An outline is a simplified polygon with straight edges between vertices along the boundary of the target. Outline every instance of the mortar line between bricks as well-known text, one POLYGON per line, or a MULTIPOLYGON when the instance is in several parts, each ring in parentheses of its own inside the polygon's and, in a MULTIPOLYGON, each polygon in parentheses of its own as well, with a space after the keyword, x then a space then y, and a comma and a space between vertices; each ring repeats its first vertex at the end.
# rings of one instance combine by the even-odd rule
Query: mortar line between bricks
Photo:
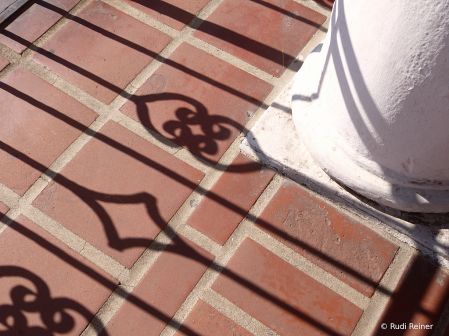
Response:
MULTIPOLYGON (((314 189, 310 188, 309 186, 297 181, 290 179, 287 175, 286 179, 290 180, 296 183, 306 190, 311 196, 321 201, 330 205, 335 208, 344 215, 348 216, 348 217, 373 231, 380 236, 390 241, 399 246, 405 245, 403 242, 383 229, 379 227, 381 221, 367 212, 343 199, 337 194, 331 194, 318 188, 314 189)), ((277 171, 276 169, 272 168, 273 170, 277 171)))
MULTIPOLYGON (((227 263, 232 257, 243 241, 247 236, 247 232, 241 229, 245 227, 239 224, 233 233, 223 246, 221 246, 214 242, 214 246, 220 247, 212 264, 203 275, 193 290, 175 314, 172 320, 167 326, 161 335, 170 336, 176 332, 181 324, 191 311, 198 300, 204 291, 209 289, 227 263)), ((249 211, 253 210, 253 212, 261 211, 271 199, 280 186, 283 180, 282 176, 275 175, 259 197, 249 211)), ((189 229, 187 224, 183 224, 184 231, 194 230, 196 229, 189 229)), ((181 235, 183 230, 182 228, 180 231, 181 235)))
MULTIPOLYGON (((258 219, 262 211, 252 212, 255 211, 252 207, 246 216, 238 226, 242 226, 242 230, 245 230, 248 237, 251 237, 252 232, 259 232, 254 230, 259 228, 254 227, 254 224, 258 219)), ((317 255, 317 254, 333 263, 339 268, 344 267, 344 265, 342 265, 331 257, 321 253, 307 244, 303 244, 303 247, 308 250, 310 249, 312 254, 317 255)), ((396 243, 401 248, 410 248, 407 244, 403 243, 394 237, 387 234, 384 231, 381 236, 386 239, 396 243)), ((361 280, 369 283, 372 281, 357 271, 350 268, 345 268, 361 280)), ((372 284, 376 286, 376 291, 380 291, 391 295, 391 291, 387 287, 383 287, 382 282, 378 284, 372 284)), ((364 295, 351 288, 349 290, 356 295, 359 299, 358 301, 362 307, 366 305, 365 300, 358 294, 364 295)), ((371 225, 366 225, 363 219, 357 217, 356 221, 363 225, 367 226, 369 229, 374 227, 371 225)), ((334 202, 324 199, 330 206, 334 202)), ((293 251, 297 257, 302 259, 302 256, 293 251)), ((315 265, 315 266, 327 274, 328 272, 315 265)), ((284 245, 287 250, 291 250, 282 243, 278 246, 284 245)), ((284 180, 291 180, 287 177, 283 177, 284 180)), ((265 233, 268 237, 272 238, 269 233, 265 233)), ((374 232, 378 233, 379 229, 378 227, 374 232)), ((266 207, 267 203, 263 206, 262 210, 266 207)), ((353 219, 355 214, 351 213, 353 219)), ((278 176, 278 172, 277 174, 274 176, 278 176)), ((276 244, 273 240, 273 244, 276 244)), ((330 277, 332 276, 329 272, 330 277)), ((345 286, 344 282, 342 285, 345 286)), ((274 195, 269 196, 273 197, 274 195)))
POLYGON ((319 4, 317 2, 308 0, 292 0, 295 2, 300 4, 328 17, 330 16, 332 9, 329 8, 319 4))
POLYGON ((389 293, 376 289, 354 330, 351 336, 368 336, 373 334, 378 323, 387 305, 389 300, 414 253, 416 253, 410 246, 404 246, 399 249, 380 282, 378 288, 383 288, 387 289, 389 293))
MULTIPOLYGON (((92 108, 92 106, 87 105, 85 101, 78 99, 77 94, 70 94, 73 93, 68 91, 70 90, 64 90, 64 88, 59 85, 54 85, 57 87, 67 93, 71 96, 75 98, 83 103, 90 108, 92 108)), ((156 65, 158 66, 154 66, 151 72, 155 71, 160 64, 156 65)), ((150 64, 145 68, 151 67, 151 64, 154 62, 150 62, 150 64)), ((101 113, 98 109, 94 109, 97 113, 101 113)), ((127 100, 126 99, 122 99, 121 103, 122 103, 127 100)), ((140 76, 138 75, 132 83, 140 76)), ((163 54, 164 50, 159 55, 163 54)), ((79 91, 82 91, 77 88, 75 88, 79 91)), ((152 61, 157 61, 157 59, 156 59, 152 61)), ((170 51, 173 52, 174 49, 170 51)), ((150 73, 148 76, 145 77, 149 77, 150 73)), ((144 68, 143 73, 145 70, 144 68)), ((274 92, 270 93, 273 94, 273 93, 274 92)), ((88 96, 87 93, 86 96, 88 96)), ((120 96, 121 95, 117 96, 120 97, 120 96)), ((252 118, 255 119, 257 118, 252 118)), ((143 84, 142 82, 141 84, 143 84)), ((131 83, 130 85, 132 85, 131 83)), ((264 103, 263 105, 265 105, 264 103)), ((176 46, 175 47, 176 49, 176 46)), ((126 92, 126 89, 125 90, 126 92)), ((114 102, 115 104, 115 101, 114 102)))
MULTIPOLYGON (((10 64, 14 63, 18 63, 20 58, 21 58, 21 54, 18 53, 2 43, 0 43, 0 55, 7 59, 10 63, 10 64)), ((2 78, 1 72, 2 74, 5 69, 4 69, 2 69, 0 73, 0 78, 2 78)))
POLYGON ((205 250, 210 253, 214 255, 218 255, 222 247, 222 246, 201 232, 187 224, 183 224, 185 225, 180 226, 179 233, 205 250))
POLYGON ((103 329, 125 302, 132 291, 133 287, 119 285, 109 297, 96 314, 92 321, 88 324, 84 331, 79 336, 96 336, 100 334, 103 329))
MULTIPOLYGON (((91 2, 89 1, 87 1, 83 4, 86 5, 91 2)), ((55 82, 58 81, 59 77, 57 77, 57 80, 56 78, 55 82)), ((86 106, 90 107, 87 105, 86 105, 86 106)), ((48 35, 47 37, 49 38, 48 35)), ((64 89, 63 91, 65 92, 64 89)), ((62 18, 61 20, 63 20, 62 18)), ((81 10, 81 9, 80 8, 80 10, 81 10)), ((56 25, 55 24, 55 26, 56 26, 56 25)), ((50 35, 50 37, 51 37, 51 36, 50 35)), ((42 41, 42 40, 41 39, 41 41, 42 41)), ((22 62, 23 62, 23 61, 22 60, 22 62)), ((69 82, 69 84, 70 84, 70 83, 69 82)), ((59 88, 59 87, 58 86, 58 88, 59 88)), ((73 95, 72 94, 72 96, 73 96, 73 95)), ((76 153, 75 154, 76 156, 76 153)), ((62 169, 62 168, 61 167, 61 169, 62 169)))
POLYGON ((210 288, 209 288, 203 292, 200 298, 203 301, 240 326, 256 336, 265 336, 268 334, 274 336, 281 336, 274 331, 255 318, 250 315, 230 301, 217 292, 210 288))
MULTIPOLYGON (((182 230, 178 228, 183 225, 182 218, 187 218, 190 212, 187 208, 190 204, 190 200, 194 193, 187 199, 174 216, 170 220, 164 228, 155 238, 152 243, 144 252, 129 271, 127 278, 123 278, 122 280, 128 288, 128 295, 130 295, 134 289, 157 260, 164 250, 167 245, 171 242, 175 235, 182 234, 182 230)), ((102 321, 101 325, 105 327, 121 307, 125 300, 111 296, 102 307, 95 316, 95 321, 102 321), (112 305, 114 308, 108 307, 112 305)), ((82 336, 88 336, 92 334, 89 330, 98 330, 98 327, 93 320, 88 326, 82 336)), ((189 300, 196 300, 195 293, 201 285, 204 275, 188 296, 189 300)), ((168 325, 179 325, 183 322, 178 320, 179 316, 175 314, 168 325)), ((221 266, 214 261, 213 266, 208 268, 205 273, 209 272, 216 273, 216 268, 221 266)), ((220 247, 220 251, 212 251, 217 253, 224 250, 220 247)), ((182 304, 180 309, 186 305, 182 304)))
MULTIPOLYGON (((194 31, 200 26, 203 20, 206 20, 209 15, 221 4, 223 0, 213 0, 208 3, 194 18, 191 22, 184 27, 178 34, 167 32, 168 26, 162 29, 159 25, 155 25, 156 19, 152 18, 150 22, 142 21, 152 27, 170 35, 177 41, 177 46, 183 42, 186 42, 218 58, 271 84, 276 87, 278 82, 287 77, 292 77, 298 69, 294 69, 294 62, 288 67, 286 72, 279 78, 274 77, 252 65, 222 50, 218 51, 219 49, 193 36, 194 31)), ((120 10, 127 9, 126 13, 139 20, 141 15, 136 16, 137 13, 141 13, 144 17, 148 15, 119 0, 102 0, 120 10), (132 8, 132 13, 130 10, 132 8)), ((140 87, 151 75, 156 69, 148 72, 144 70, 146 74, 139 82, 143 81, 140 85, 136 85, 135 81, 131 82, 124 91, 130 93, 134 93, 137 91, 136 87, 140 87)), ((115 107, 120 108, 119 104, 123 105, 127 101, 126 97, 120 97, 119 94, 120 104, 115 103, 115 107)), ((308 43, 298 56, 303 56, 304 49, 307 49, 308 43)), ((329 19, 327 19, 321 27, 327 26, 329 19)), ((315 35, 320 35, 320 31, 312 37, 311 41, 314 40, 315 35)), ((309 4, 301 4, 310 8, 309 4)), ((329 13, 324 13, 324 15, 329 15, 329 13)), ((135 80, 141 75, 139 74, 135 80)), ((160 54, 162 57, 163 51, 160 54)))
POLYGON ((71 21, 71 17, 75 16, 94 0, 80 0, 70 11, 63 11, 67 13, 64 15, 56 22, 43 34, 37 39, 34 42, 30 41, 28 42, 32 42, 22 53, 21 58, 28 60, 35 53, 35 49, 40 47, 55 34, 64 26, 71 21))
POLYGON ((162 32, 170 36, 174 39, 178 37, 181 32, 174 28, 162 22, 125 2, 120 0, 101 0, 101 1, 134 18, 145 24, 162 32))
POLYGON ((248 237, 264 247, 280 258, 287 262, 302 272, 333 291, 350 302, 363 310, 366 308, 370 299, 347 284, 311 261, 280 242, 276 239, 254 225, 248 225, 248 237))

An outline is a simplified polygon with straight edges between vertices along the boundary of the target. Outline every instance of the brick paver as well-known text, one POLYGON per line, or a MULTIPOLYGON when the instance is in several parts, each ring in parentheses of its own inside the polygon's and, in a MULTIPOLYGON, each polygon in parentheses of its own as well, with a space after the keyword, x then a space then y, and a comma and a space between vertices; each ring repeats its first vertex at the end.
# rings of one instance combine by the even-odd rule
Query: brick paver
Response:
POLYGON ((421 256, 416 256, 411 259, 395 291, 392 296, 384 313, 377 327, 376 335, 415 335, 417 336, 432 335, 435 330, 437 323, 445 304, 449 299, 449 274, 444 272, 435 265, 425 259, 421 256), (380 326, 386 322, 386 330, 380 326), (413 325, 412 329, 409 324, 413 325))
POLYGON ((133 298, 128 300, 121 308, 108 325, 102 335, 118 336, 127 335, 143 335, 147 336, 158 335, 168 323, 190 292, 194 287, 213 260, 213 256, 193 243, 178 235, 173 241, 162 253, 148 273, 131 294, 133 298))
POLYGON ((213 163, 217 162, 271 90, 272 86, 253 76, 186 43, 179 46, 170 57, 149 79, 129 102, 121 109, 124 113, 148 127, 154 129, 176 143, 187 148, 194 154, 213 163))
POLYGON ((322 15, 311 10, 291 0, 273 0, 265 1, 255 0, 251 1, 225 0, 199 28, 194 35, 199 38, 248 62, 276 77, 280 77, 296 56, 304 47, 326 18, 322 15))
POLYGON ((15 20, 7 26, 5 30, 0 35, 0 42, 6 45, 20 54, 32 43, 50 28, 56 22, 79 2, 79 0, 47 0, 45 1, 39 1, 34 4, 15 20))
POLYGON ((33 204, 38 208, 125 266, 130 268, 143 251, 171 218, 202 178, 203 174, 117 124, 111 121, 100 131, 62 171, 60 176, 46 188, 33 204))
POLYGON ((373 231, 342 214, 331 206, 313 196, 304 189, 293 183, 286 182, 281 188, 264 211, 257 223, 258 226, 285 244, 367 296, 371 296, 398 249, 396 245, 381 237, 373 231))
POLYGON ((324 334, 337 335, 350 335, 362 313, 362 310, 292 266, 258 244, 247 238, 241 245, 214 284, 212 288, 244 310, 281 335, 320 335, 324 334))
POLYGON ((177 0, 155 1, 131 0, 124 0, 125 2, 134 7, 168 25, 178 30, 180 30, 190 23, 194 17, 210 0, 177 0))
POLYGON ((201 202, 192 215, 188 219, 187 223, 208 236, 220 244, 224 244, 248 211, 265 188, 274 175, 274 172, 247 158, 243 155, 239 154, 219 180, 212 188, 211 192, 221 197, 227 201, 238 205, 246 213, 239 213, 231 209, 224 204, 207 197, 201 202))
POLYGON ((85 8, 48 41, 44 45, 40 53, 36 53, 33 58, 36 62, 45 66, 63 78, 72 83, 104 103, 110 103, 130 82, 171 40, 169 36, 148 26, 108 5, 99 1, 94 1, 85 8))
POLYGON ((216 335, 229 336, 252 336, 252 334, 204 302, 199 300, 179 331, 176 334, 176 336, 185 336, 192 335, 192 332, 198 335, 207 335, 212 333, 216 335))
POLYGON ((18 68, 0 83, 0 103, 2 110, 0 117, 0 137, 1 145, 0 159, 2 166, 0 173, 0 181, 21 196, 54 161, 95 119, 97 115, 89 109, 80 103, 33 74, 22 68, 18 68))
POLYGON ((5 335, 22 335, 26 336, 63 334, 78 335, 87 325, 101 306, 114 290, 118 282, 33 223, 21 215, 0 237, 0 311, 2 331, 5 335))
MULTIPOLYGON (((315 34, 312 44, 324 38, 330 11, 320 4, 332 4, 331 0, 302 1, 292 0, 46 0, 37 2, 0 33, 0 301, 0 334, 5 336, 76 335, 248 336, 253 335, 388 335, 392 330, 381 329, 382 323, 434 325, 444 336, 449 336, 442 312, 447 312, 449 296, 449 272, 416 255, 415 250, 371 226, 375 219, 348 216, 340 203, 323 198, 239 153, 240 141, 276 94, 293 78, 293 70, 286 70, 293 59, 307 56, 302 49, 315 34), (75 16, 66 13, 76 5, 75 16)), ((406 330, 393 334, 430 335, 429 329, 406 330)), ((290 112, 276 101, 276 108, 290 112)))

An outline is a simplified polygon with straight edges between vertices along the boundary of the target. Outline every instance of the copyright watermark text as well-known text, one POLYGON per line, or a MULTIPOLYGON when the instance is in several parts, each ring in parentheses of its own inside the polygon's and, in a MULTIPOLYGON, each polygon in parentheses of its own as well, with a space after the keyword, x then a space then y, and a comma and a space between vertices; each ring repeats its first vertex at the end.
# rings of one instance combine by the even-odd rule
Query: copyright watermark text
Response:
POLYGON ((382 323, 381 326, 382 329, 397 330, 416 329, 433 329, 434 324, 425 324, 417 323, 419 324, 409 323, 396 324, 394 323, 382 323))

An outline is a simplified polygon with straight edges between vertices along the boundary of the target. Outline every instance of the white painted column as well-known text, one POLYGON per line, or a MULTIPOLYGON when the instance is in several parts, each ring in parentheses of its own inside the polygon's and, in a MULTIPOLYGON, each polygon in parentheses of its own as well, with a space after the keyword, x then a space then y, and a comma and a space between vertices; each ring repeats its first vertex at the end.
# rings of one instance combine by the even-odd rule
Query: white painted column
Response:
POLYGON ((333 178, 361 194, 381 204, 406 211, 423 212, 449 212, 449 0, 379 0, 371 1, 349 0, 337 0, 331 18, 330 29, 325 41, 307 58, 295 80, 292 102, 293 118, 301 139, 320 167, 333 178))

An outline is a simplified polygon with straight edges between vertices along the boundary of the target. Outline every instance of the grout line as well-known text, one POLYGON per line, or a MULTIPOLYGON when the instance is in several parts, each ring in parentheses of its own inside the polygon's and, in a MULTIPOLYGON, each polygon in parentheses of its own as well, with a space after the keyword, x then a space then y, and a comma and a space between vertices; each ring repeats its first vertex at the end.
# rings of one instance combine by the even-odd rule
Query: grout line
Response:
POLYGON ((318 4, 316 1, 310 0, 292 0, 304 6, 328 17, 331 15, 331 9, 323 5, 318 4))
POLYGON ((126 269, 126 267, 122 265, 117 261, 90 244, 90 243, 86 242, 84 247, 80 253, 84 257, 115 278, 120 280, 121 275, 123 274, 126 269))
POLYGON ((52 37, 58 31, 64 26, 71 21, 71 17, 76 15, 80 12, 88 5, 93 1, 97 0, 81 0, 64 16, 60 19, 52 26, 41 36, 36 40, 28 47, 23 51, 21 60, 29 60, 36 51, 35 50, 40 47, 52 37))
POLYGON ((21 54, 18 53, 12 49, 5 45, 0 43, 0 55, 7 59, 10 63, 18 63, 21 57, 21 54))
MULTIPOLYGON (((354 330, 351 336, 368 336, 373 334, 378 323, 382 316, 392 294, 385 293, 377 289, 371 298, 369 304, 366 308, 354 330)), ((378 288, 383 288, 392 293, 395 289, 409 262, 415 252, 415 250, 408 246, 405 246, 400 248, 379 284, 378 288)))
POLYGON ((31 205, 22 206, 22 214, 35 223, 43 229, 61 241, 73 250, 79 253, 82 251, 86 243, 83 239, 78 236, 44 213, 31 205))
POLYGON ((10 208, 10 209, 18 205, 21 196, 1 183, 0 184, 0 201, 10 208))
POLYGON ((19 207, 15 207, 7 211, 7 212, 1 220, 0 223, 0 234, 2 234, 9 225, 22 213, 20 213, 20 209, 19 207))
POLYGON ((168 25, 163 23, 155 18, 136 8, 125 2, 118 0, 100 0, 103 2, 132 17, 147 25, 160 31, 172 37, 173 38, 177 38, 181 32, 176 29, 168 25))
POLYGON ((111 114, 111 119, 135 134, 169 153, 169 154, 173 155, 177 152, 183 148, 153 130, 146 127, 142 124, 119 111, 113 110, 111 114))
POLYGON ((123 285, 119 285, 99 310, 93 319, 88 325, 84 331, 79 336, 98 336, 104 328, 124 303, 131 292, 132 288, 123 285))
POLYGON ((209 290, 204 291, 202 296, 200 298, 206 303, 230 319, 243 328, 247 330, 251 333, 256 336, 280 336, 278 334, 247 313, 230 301, 212 289, 207 289, 209 290))
POLYGON ((249 233, 249 237, 279 257, 295 267, 315 280, 363 310, 369 305, 369 298, 364 295, 344 282, 315 264, 311 261, 289 248, 267 233, 254 226, 248 227, 249 233))
MULTIPOLYGON (((83 0, 72 9, 66 18, 61 19, 20 56, 12 53, 10 49, 0 47, 0 53, 13 61, 0 75, 8 74, 20 65, 27 69, 100 115, 94 123, 70 146, 63 153, 22 197, 16 197, 9 204, 16 206, 7 213, 16 216, 23 211, 25 215, 70 247, 74 249, 111 275, 119 279, 121 285, 110 297, 95 316, 82 335, 97 335, 111 319, 121 306, 129 294, 155 262, 167 244, 171 241, 175 234, 183 233, 191 240, 213 254, 218 256, 213 266, 208 269, 172 321, 181 321, 186 317, 202 294, 222 301, 227 300, 210 290, 210 286, 218 275, 221 269, 230 259, 241 243, 248 235, 248 222, 257 217, 280 186, 284 178, 276 175, 250 210, 249 214, 237 228, 223 247, 185 224, 185 220, 195 208, 191 206, 198 203, 221 176, 224 168, 237 156, 241 139, 269 105, 264 102, 272 102, 280 91, 279 87, 288 82, 294 73, 294 63, 278 80, 259 69, 192 36, 196 28, 221 4, 223 0, 212 0, 201 10, 191 23, 180 32, 156 20, 134 8, 118 0, 105 0, 103 1, 148 25, 170 35, 173 39, 133 80, 108 106, 88 94, 30 59, 36 48, 42 45, 70 20, 70 16, 78 13, 93 0, 83 0), (205 173, 205 177, 147 249, 129 270, 70 231, 31 205, 32 201, 79 151, 110 118, 126 128, 162 149, 205 173), (118 111, 175 50, 183 42, 189 43, 275 86, 244 129, 223 155, 217 165, 213 166, 200 160, 183 148, 175 145, 158 134, 147 129, 135 121, 118 111)), ((246 328, 257 335, 275 334, 257 320, 252 318, 246 328)), ((177 328, 167 327, 167 335, 174 333, 177 328)), ((247 314, 241 311, 240 316, 247 314)))
POLYGON ((41 192, 53 179, 76 155, 101 128, 109 118, 106 116, 100 116, 88 127, 86 131, 81 134, 50 166, 32 186, 31 186, 20 200, 19 203, 23 206, 31 204, 34 200, 41 192))
MULTIPOLYGON (((216 258, 210 267, 206 271, 189 296, 176 313, 172 320, 161 335, 166 336, 172 336, 178 329, 180 325, 192 310, 198 299, 202 297, 205 291, 210 291, 210 287, 219 275, 221 271, 232 257, 243 241, 248 236, 245 226, 240 223, 225 244, 221 246, 213 241, 209 238, 204 236, 205 241, 199 241, 196 237, 194 242, 198 241, 201 244, 205 243, 204 247, 208 248, 207 242, 217 249, 217 251, 214 250, 216 258)), ((275 176, 250 210, 255 208, 254 213, 260 212, 270 200, 281 184, 284 179, 278 175, 275 176)), ((180 229, 189 235, 197 230, 186 225, 180 229)), ((256 330, 261 330, 259 322, 255 320, 251 323, 256 325, 256 330)), ((234 316, 227 316, 232 319, 234 316)), ((262 329, 266 330, 265 325, 262 329)), ((261 332, 256 335, 262 335, 261 332)), ((211 248, 209 251, 212 252, 211 248)))
POLYGON ((279 79, 268 73, 245 61, 237 57, 204 41, 192 35, 186 37, 184 41, 197 48, 204 51, 211 55, 232 65, 274 86, 276 86, 279 80, 279 79))
POLYGON ((222 246, 201 232, 190 226, 186 224, 180 227, 179 232, 181 234, 188 239, 208 252, 215 256, 219 254, 221 250, 222 246))

